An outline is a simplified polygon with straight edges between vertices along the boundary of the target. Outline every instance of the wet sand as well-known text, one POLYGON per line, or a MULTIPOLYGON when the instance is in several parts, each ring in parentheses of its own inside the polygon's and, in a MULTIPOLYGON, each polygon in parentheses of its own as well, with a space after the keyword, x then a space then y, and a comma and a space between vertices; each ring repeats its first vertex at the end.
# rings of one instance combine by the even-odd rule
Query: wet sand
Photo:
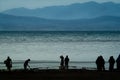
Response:
POLYGON ((58 70, 52 69, 54 70, 45 70, 31 71, 15 70, 11 72, 4 71, 0 71, 0 80, 120 80, 120 72, 114 71, 115 72, 104 71, 88 70, 70 69, 72 70, 58 70))

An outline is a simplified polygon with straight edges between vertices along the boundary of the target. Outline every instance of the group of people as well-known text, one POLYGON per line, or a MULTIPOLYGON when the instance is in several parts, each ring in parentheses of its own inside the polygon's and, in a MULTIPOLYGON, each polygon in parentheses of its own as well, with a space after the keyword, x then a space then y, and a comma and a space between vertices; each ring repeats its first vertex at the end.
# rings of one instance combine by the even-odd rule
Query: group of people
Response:
MULTIPOLYGON (((68 69, 69 59, 68 54, 65 58, 64 60, 64 58, 61 54, 60 58, 61 60, 60 65, 60 69, 68 69)), ((6 66, 8 71, 11 71, 12 65, 12 59, 8 56, 6 60, 5 59, 4 63, 6 66)), ((26 70, 31 67, 29 65, 30 59, 28 59, 24 62, 23 67, 24 65, 24 70, 26 70)))
MULTIPOLYGON (((109 61, 108 59, 109 65, 109 71, 113 71, 114 69, 114 65, 116 61, 117 69, 118 70, 120 71, 120 54, 116 60, 115 60, 113 56, 110 56, 109 61)), ((104 70, 105 70, 105 61, 103 57, 104 56, 98 56, 98 58, 96 60, 97 70, 101 71, 104 70)), ((69 60, 68 54, 64 59, 64 57, 62 54, 60 57, 61 60, 60 65, 60 69, 68 69, 69 65, 69 64, 70 58, 69 60)), ((11 71, 12 65, 12 59, 8 56, 6 60, 5 59, 4 63, 6 66, 8 71, 11 71)), ((27 70, 29 66, 30 69, 29 63, 30 61, 30 59, 28 59, 24 62, 23 67, 24 65, 24 70, 27 70)))
MULTIPOLYGON (((12 59, 8 56, 6 60, 5 59, 4 63, 6 66, 8 71, 11 71, 12 65, 12 59)), ((23 67, 24 65, 24 70, 27 70, 27 67, 31 68, 30 67, 28 63, 30 62, 30 59, 28 59, 25 61, 23 67)))
POLYGON ((60 57, 61 60, 60 65, 60 69, 68 69, 69 65, 69 60, 70 62, 68 55, 64 58, 64 56, 62 54, 60 57))
MULTIPOLYGON (((110 56, 109 61, 108 59, 109 65, 109 71, 113 71, 114 70, 114 66, 115 62, 116 62, 117 65, 117 70, 120 70, 120 54, 117 59, 116 60, 116 61, 115 60, 113 56, 110 56)), ((96 60, 97 70, 101 71, 104 70, 105 70, 105 61, 103 57, 104 56, 98 56, 98 58, 96 60)))

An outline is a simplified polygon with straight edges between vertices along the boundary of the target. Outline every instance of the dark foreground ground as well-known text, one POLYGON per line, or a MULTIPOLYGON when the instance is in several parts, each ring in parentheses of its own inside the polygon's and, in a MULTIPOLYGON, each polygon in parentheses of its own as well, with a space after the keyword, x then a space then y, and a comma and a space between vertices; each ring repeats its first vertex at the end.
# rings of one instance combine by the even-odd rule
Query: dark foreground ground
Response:
POLYGON ((70 69, 72 70, 47 70, 31 71, 15 70, 11 72, 4 71, 0 71, 0 80, 120 80, 120 72, 116 71, 112 72, 107 71, 103 71, 87 70, 80 70, 76 69, 78 70, 74 69, 75 70, 70 69))

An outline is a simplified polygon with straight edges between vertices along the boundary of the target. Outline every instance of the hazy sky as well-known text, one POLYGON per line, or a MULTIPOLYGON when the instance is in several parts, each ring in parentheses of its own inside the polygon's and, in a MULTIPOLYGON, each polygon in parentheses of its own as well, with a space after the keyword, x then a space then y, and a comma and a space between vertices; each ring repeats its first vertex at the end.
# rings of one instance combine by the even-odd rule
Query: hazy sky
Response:
POLYGON ((66 5, 74 3, 81 3, 91 1, 101 2, 99 3, 103 2, 107 2, 111 1, 116 3, 120 3, 120 0, 0 0, 0 12, 8 9, 21 7, 32 8, 39 8, 48 6, 59 5, 66 5))

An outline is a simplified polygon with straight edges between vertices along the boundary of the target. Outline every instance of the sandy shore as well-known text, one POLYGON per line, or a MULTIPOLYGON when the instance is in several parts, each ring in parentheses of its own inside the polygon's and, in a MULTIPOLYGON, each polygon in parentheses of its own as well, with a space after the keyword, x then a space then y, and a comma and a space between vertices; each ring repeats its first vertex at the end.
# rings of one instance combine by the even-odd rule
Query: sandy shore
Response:
POLYGON ((120 80, 120 72, 114 71, 115 72, 104 71, 88 70, 70 69, 72 70, 58 70, 52 69, 54 70, 47 70, 31 71, 15 70, 11 72, 4 71, 0 71, 0 80, 120 80))

